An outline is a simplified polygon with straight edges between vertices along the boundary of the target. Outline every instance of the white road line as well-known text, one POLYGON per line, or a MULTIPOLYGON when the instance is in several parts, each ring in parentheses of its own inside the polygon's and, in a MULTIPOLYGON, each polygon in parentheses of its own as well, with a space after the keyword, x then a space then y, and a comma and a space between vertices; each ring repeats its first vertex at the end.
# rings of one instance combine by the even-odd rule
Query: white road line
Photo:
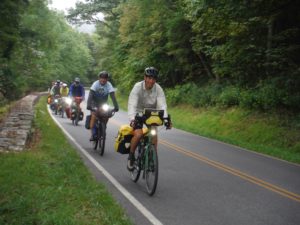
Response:
POLYGON ((52 114, 48 106, 47 108, 50 115, 58 126, 59 126, 64 133, 76 146, 94 165, 100 172, 102 172, 105 177, 123 194, 140 212, 154 225, 162 225, 162 223, 148 210, 132 195, 110 174, 84 149, 77 142, 62 126, 52 114))

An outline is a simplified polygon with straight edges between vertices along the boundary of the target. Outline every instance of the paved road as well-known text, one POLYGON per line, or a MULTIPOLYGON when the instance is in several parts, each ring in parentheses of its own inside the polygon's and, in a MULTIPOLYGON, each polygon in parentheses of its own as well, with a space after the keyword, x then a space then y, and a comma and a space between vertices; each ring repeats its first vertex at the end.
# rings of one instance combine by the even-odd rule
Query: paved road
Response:
MULTIPOLYGON (((140 179, 137 184, 132 182, 126 169, 126 156, 114 152, 113 145, 119 126, 128 122, 126 112, 120 111, 108 122, 106 149, 103 158, 94 152, 88 140, 90 135, 89 131, 84 128, 83 121, 77 127, 73 126, 70 120, 54 116, 55 119, 75 143, 85 163, 99 181, 104 182, 114 196, 124 208, 135 224, 208 225, 300 225, 300 166, 255 153, 233 146, 198 136, 176 129, 169 131, 163 129, 159 130, 159 160, 160 166, 158 187, 154 196, 149 197, 146 192, 144 180, 140 179)), ((86 109, 84 101, 81 105, 86 109)))

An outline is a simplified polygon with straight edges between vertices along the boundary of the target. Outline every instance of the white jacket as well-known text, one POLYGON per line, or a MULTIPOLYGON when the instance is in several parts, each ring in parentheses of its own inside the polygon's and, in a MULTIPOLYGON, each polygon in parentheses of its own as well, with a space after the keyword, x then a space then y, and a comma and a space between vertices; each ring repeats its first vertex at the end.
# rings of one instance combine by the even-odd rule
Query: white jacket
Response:
POLYGON ((128 103, 128 115, 130 120, 134 120, 136 113, 141 113, 146 108, 152 108, 162 110, 164 110, 164 117, 167 117, 168 113, 167 112, 167 107, 165 95, 163 90, 159 84, 155 83, 152 89, 148 90, 146 90, 144 81, 143 81, 136 83, 130 93, 128 103))

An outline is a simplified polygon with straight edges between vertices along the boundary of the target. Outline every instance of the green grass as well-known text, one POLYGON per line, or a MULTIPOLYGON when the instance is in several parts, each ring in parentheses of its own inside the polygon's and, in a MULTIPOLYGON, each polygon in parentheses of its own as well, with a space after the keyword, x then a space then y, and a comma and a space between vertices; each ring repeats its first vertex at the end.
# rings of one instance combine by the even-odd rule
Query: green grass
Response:
POLYGON ((237 108, 233 108, 224 110, 215 108, 205 109, 194 109, 188 106, 181 106, 183 107, 170 108, 168 112, 172 115, 174 126, 177 128, 192 132, 196 134, 215 139, 239 146, 258 152, 270 155, 278 158, 297 163, 300 163, 300 129, 290 122, 288 124, 282 125, 282 118, 277 115, 265 114, 254 112, 252 112, 237 108))
POLYGON ((119 206, 106 189, 104 185, 97 182, 85 166, 77 152, 68 142, 61 131, 53 122, 47 112, 45 105, 46 99, 42 97, 36 107, 36 111, 34 123, 34 134, 31 139, 35 139, 35 144, 30 146, 28 150, 18 153, 0 153, 0 224, 7 224, 11 225, 16 224, 53 224, 57 225, 62 224, 70 225, 75 224, 132 224, 124 213, 123 209, 119 206))
MULTIPOLYGON (((187 105, 181 105, 183 106, 169 107, 168 112, 171 114, 174 127, 200 135, 218 140, 245 148, 254 151, 273 156, 285 160, 300 164, 300 116, 281 115, 275 114, 255 112, 238 108, 221 109, 219 108, 205 108, 197 109, 187 105)), ((122 108, 126 110, 127 108, 127 100, 124 96, 119 94, 118 99, 122 108)))

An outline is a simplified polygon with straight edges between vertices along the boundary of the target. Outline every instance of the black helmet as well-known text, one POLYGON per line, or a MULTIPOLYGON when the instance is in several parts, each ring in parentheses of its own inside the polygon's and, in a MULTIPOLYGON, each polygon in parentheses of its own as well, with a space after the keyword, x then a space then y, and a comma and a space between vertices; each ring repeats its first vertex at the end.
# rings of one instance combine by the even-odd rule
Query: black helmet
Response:
POLYGON ((150 77, 154 77, 152 78, 157 79, 158 77, 159 72, 158 71, 156 68, 152 67, 147 67, 145 70, 145 75, 150 77))
POLYGON ((98 74, 99 78, 104 78, 108 79, 109 75, 107 71, 102 71, 98 74))

